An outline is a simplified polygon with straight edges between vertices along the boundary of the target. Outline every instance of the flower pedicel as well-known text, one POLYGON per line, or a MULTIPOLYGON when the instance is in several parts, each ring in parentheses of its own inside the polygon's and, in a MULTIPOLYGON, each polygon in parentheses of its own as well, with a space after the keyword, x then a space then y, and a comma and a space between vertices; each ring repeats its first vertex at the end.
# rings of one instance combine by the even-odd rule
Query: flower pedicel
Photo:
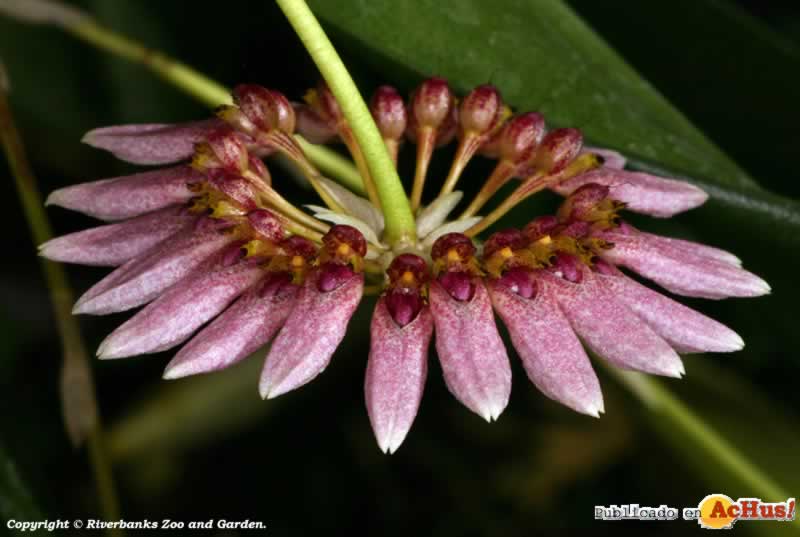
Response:
POLYGON ((763 280, 741 268, 739 258, 717 248, 640 231, 619 218, 622 209, 664 218, 703 204, 707 194, 687 182, 624 170, 625 158, 614 151, 584 147, 578 129, 546 130, 543 116, 532 112, 513 115, 495 88, 484 84, 457 101, 444 79, 424 80, 406 103, 393 87, 379 87, 371 102, 371 111, 393 161, 405 139, 416 145, 416 167, 408 198, 416 216, 416 231, 388 241, 380 201, 362 153, 336 101, 324 84, 306 94, 305 103, 291 103, 280 93, 250 84, 234 89, 234 105, 221 107, 215 119, 176 125, 149 124, 101 128, 87 134, 84 141, 132 163, 170 167, 63 188, 52 193, 47 202, 103 219, 104 225, 54 239, 40 246, 41 255, 56 261, 117 267, 78 300, 74 313, 101 315, 145 306, 100 344, 99 358, 120 358, 163 351, 183 345, 166 368, 165 379, 224 369, 271 342, 259 384, 262 397, 273 398, 309 382, 327 367, 366 289, 377 290, 365 384, 367 409, 380 449, 394 453, 402 443, 418 411, 426 379, 429 346, 433 338, 447 386, 456 399, 488 421, 499 418, 508 401, 512 382, 509 358, 495 322, 495 312, 502 321, 531 381, 547 396, 579 412, 597 417, 603 410, 602 391, 584 347, 617 367, 678 378, 684 370, 678 353, 729 352, 743 348, 743 340, 729 328, 628 277, 620 267, 647 278, 673 294, 714 299, 764 295, 771 290, 763 280), (314 143, 344 142, 362 175, 365 198, 322 176, 306 158, 292 135, 297 131, 314 143), (282 196, 261 158, 279 152, 297 165, 323 202, 304 211, 282 196), (566 197, 555 215, 534 217, 524 228, 498 231, 481 240, 481 234, 520 202, 546 188, 566 197), (457 217, 450 217, 464 196, 456 187, 465 167, 476 154, 497 160, 493 172, 457 217), (450 170, 430 203, 423 205, 429 163, 437 146, 458 143, 450 170), (480 212, 505 184, 515 181, 515 189, 483 217, 480 212))

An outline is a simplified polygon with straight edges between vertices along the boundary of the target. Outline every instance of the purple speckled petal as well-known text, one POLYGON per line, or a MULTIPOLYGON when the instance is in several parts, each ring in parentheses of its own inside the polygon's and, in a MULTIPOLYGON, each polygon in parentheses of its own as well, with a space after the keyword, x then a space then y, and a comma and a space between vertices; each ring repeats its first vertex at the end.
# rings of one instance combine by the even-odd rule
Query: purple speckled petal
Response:
POLYGON ((481 280, 476 280, 474 295, 470 301, 456 301, 436 280, 430 284, 430 307, 434 318, 436 335, 436 347, 446 383, 451 393, 468 408, 488 421, 496 420, 507 405, 511 389, 511 370, 506 350, 497 330, 488 293, 481 280))
POLYGON ((685 372, 680 358, 669 345, 619 299, 599 282, 590 271, 584 269, 582 282, 575 284, 543 271, 536 275, 554 286, 559 305, 575 331, 583 341, 594 353, 621 368, 674 377, 679 377, 685 372))
POLYGON ((133 217, 169 206, 184 203, 194 195, 186 185, 204 180, 204 176, 187 166, 177 166, 169 168, 80 184, 60 189, 50 193, 45 205, 54 205, 77 211, 104 220, 119 220, 133 217))
POLYGON ((730 352, 740 350, 745 346, 740 336, 722 324, 644 286, 620 273, 616 275, 595 274, 595 278, 610 290, 676 350, 683 353, 704 352, 730 352))
POLYGON ((165 290, 193 272, 201 263, 206 262, 236 238, 231 234, 211 229, 203 231, 189 230, 177 236, 172 240, 164 240, 141 257, 133 259, 115 270, 87 291, 78 301, 72 313, 101 315, 130 309, 151 301, 165 290))
POLYGON ((259 390, 262 398, 273 398, 304 385, 322 372, 327 366, 332 356, 345 334, 348 323, 362 297, 364 280, 362 274, 356 274, 332 291, 320 292, 317 287, 318 272, 311 272, 300 292, 294 308, 270 349, 260 381, 259 390))
POLYGON ((579 412, 596 417, 604 411, 603 398, 599 382, 588 357, 570 324, 561 311, 554 295, 554 290, 539 279, 537 295, 531 300, 518 295, 501 283, 492 280, 488 285, 493 304, 508 329, 512 342, 520 357, 530 380, 547 396, 579 412))
POLYGON ((197 217, 188 213, 181 208, 171 207, 117 223, 109 224, 51 239, 39 247, 39 255, 54 261, 100 266, 118 266, 142 254, 164 240, 188 228, 194 223, 197 217))
POLYGON ((420 405, 427 373, 428 348, 433 331, 433 319, 428 308, 424 306, 413 321, 403 327, 397 325, 386 306, 385 299, 380 298, 372 316, 370 350, 365 379, 366 404, 371 424, 380 449, 386 453, 394 453, 403 442, 417 414, 420 405))
POLYGON ((770 292, 770 286, 759 277, 731 263, 696 254, 683 248, 671 247, 666 243, 652 240, 648 235, 639 233, 625 234, 611 232, 602 236, 613 243, 614 247, 602 252, 602 257, 613 264, 624 266, 657 283, 669 291, 681 295, 718 299, 728 297, 748 297, 764 295, 770 292))
POLYGON ((122 358, 142 354, 158 352, 174 347, 189 338, 194 331, 221 312, 237 297, 263 276, 263 269, 256 264, 241 263, 229 267, 187 278, 171 288, 109 335, 101 344, 97 353, 100 359, 122 358))
POLYGON ((670 217, 678 213, 700 206, 707 200, 708 196, 703 190, 684 181, 664 178, 644 173, 601 167, 568 180, 554 187, 555 191, 564 196, 568 195, 585 184, 594 183, 611 187, 609 197, 625 203, 628 210, 657 217, 670 217))
POLYGON ((614 150, 594 147, 584 146, 584 147, 580 154, 591 153, 599 155, 604 158, 603 167, 619 170, 624 168, 627 161, 626 157, 620 153, 614 150))
POLYGON ((223 121, 215 118, 206 120, 176 124, 136 124, 106 127, 92 130, 85 135, 82 141, 91 146, 111 152, 118 158, 135 164, 150 165, 166 164, 188 159, 194 153, 194 145, 214 130, 224 125, 223 121))
POLYGON ((285 322, 294 306, 299 287, 289 283, 273 282, 269 277, 266 281, 256 286, 241 297, 207 327, 200 332, 182 348, 166 367, 163 377, 167 379, 174 379, 201 373, 206 373, 223 369, 243 359, 269 342, 285 322))

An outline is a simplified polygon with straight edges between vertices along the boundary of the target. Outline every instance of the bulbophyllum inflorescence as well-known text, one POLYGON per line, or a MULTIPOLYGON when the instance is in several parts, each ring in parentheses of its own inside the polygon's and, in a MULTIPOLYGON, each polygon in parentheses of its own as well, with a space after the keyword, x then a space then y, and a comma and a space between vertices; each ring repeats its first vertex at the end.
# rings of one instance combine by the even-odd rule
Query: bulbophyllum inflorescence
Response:
POLYGON ((495 312, 502 321, 531 381, 547 396, 579 412, 597 417, 603 410, 602 391, 584 347, 617 367, 679 378, 684 372, 679 353, 736 351, 744 344, 732 330, 627 276, 620 267, 640 274, 673 294, 715 299, 768 294, 767 283, 742 268, 736 256, 717 248, 640 231, 620 218, 622 209, 664 218, 703 204, 707 194, 687 182, 624 170, 625 158, 615 151, 583 147, 581 131, 570 128, 547 130, 542 116, 534 112, 513 114, 494 86, 479 86, 459 100, 442 78, 425 80, 405 101, 393 87, 380 87, 371 99, 370 109, 393 162, 406 140, 416 147, 416 165, 404 200, 414 213, 414 228, 388 234, 387 213, 391 204, 375 185, 361 148, 333 96, 324 84, 308 92, 303 103, 290 103, 281 93, 250 84, 233 91, 235 105, 222 106, 214 119, 178 125, 150 124, 101 128, 87 134, 84 141, 132 163, 173 166, 64 188, 53 192, 47 202, 107 221, 105 225, 53 239, 41 246, 41 255, 57 261, 118 267, 78 299, 74 313, 102 315, 145 306, 100 344, 99 358, 120 358, 163 351, 185 344, 169 363, 163 377, 171 379, 223 369, 269 344, 259 386, 262 397, 273 398, 309 382, 327 367, 365 291, 378 295, 372 319, 365 387, 368 414, 381 450, 394 453, 401 445, 418 411, 426 379, 429 347, 432 337, 449 391, 467 407, 489 421, 497 419, 507 404, 512 386, 509 359, 495 320, 495 312), (363 189, 349 189, 322 175, 309 161, 294 136, 297 132, 313 143, 343 142, 363 179, 363 189), (262 158, 277 154, 287 157, 309 181, 322 203, 300 207, 283 197, 262 158), (485 231, 521 202, 545 188, 566 197, 556 214, 533 217, 523 229, 505 229, 483 237, 485 231), (477 155, 496 160, 495 168, 470 201, 456 188, 466 166, 477 155), (436 149, 450 143, 458 144, 449 172, 441 183, 433 185, 427 168, 436 149), (493 200, 510 181, 515 186, 504 199, 493 200))

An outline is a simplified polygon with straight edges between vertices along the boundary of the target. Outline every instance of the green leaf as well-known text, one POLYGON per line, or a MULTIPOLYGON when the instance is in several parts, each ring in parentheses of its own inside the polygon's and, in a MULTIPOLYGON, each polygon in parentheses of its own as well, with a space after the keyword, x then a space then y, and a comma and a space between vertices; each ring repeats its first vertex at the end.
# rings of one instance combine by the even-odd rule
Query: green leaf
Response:
POLYGON ((750 186, 754 181, 689 122, 562 2, 557 0, 539 0, 530 2, 465 0, 454 2, 431 0, 404 2, 361 0, 349 2, 326 2, 317 0, 312 2, 316 12, 331 29, 345 38, 344 47, 358 47, 359 55, 395 82, 399 71, 411 72, 416 77, 435 74, 448 78, 456 89, 463 91, 475 85, 489 81, 501 88, 505 99, 515 107, 542 111, 553 125, 580 127, 592 142, 620 150, 632 157, 653 161, 693 176, 712 177, 723 186, 750 186))

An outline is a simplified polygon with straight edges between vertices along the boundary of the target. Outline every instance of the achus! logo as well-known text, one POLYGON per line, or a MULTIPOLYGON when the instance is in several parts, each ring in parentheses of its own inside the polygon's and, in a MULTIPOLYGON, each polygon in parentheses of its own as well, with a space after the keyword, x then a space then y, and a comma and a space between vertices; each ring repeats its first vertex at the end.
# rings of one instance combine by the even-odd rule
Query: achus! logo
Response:
POLYGON ((698 522, 703 529, 730 529, 739 520, 793 521, 795 517, 795 511, 796 503, 795 498, 789 498, 783 502, 769 503, 757 498, 740 498, 735 501, 727 495, 717 493, 708 495, 702 499, 698 506, 699 512, 698 522))

